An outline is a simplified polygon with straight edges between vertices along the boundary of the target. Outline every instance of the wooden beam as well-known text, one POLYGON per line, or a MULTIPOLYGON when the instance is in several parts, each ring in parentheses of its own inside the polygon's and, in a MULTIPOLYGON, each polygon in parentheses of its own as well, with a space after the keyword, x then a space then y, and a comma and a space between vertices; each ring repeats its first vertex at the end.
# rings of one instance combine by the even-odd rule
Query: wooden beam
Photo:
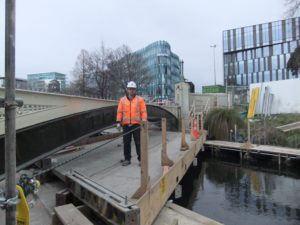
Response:
POLYGON ((165 175, 161 177, 158 181, 151 186, 151 189, 148 189, 146 193, 137 201, 137 205, 139 206, 140 210, 140 217, 142 225, 151 225, 157 216, 167 200, 173 192, 175 188, 185 174, 187 170, 200 150, 203 143, 201 138, 191 143, 190 151, 185 151, 165 175))
POLYGON ((64 225, 93 225, 76 207, 72 204, 67 204, 69 205, 65 205, 57 207, 54 208, 55 212, 62 223, 64 225))
POLYGON ((170 160, 167 154, 167 135, 166 122, 166 118, 162 118, 162 142, 161 159, 161 164, 162 166, 166 166, 170 167, 175 163, 171 160, 170 160))
POLYGON ((149 165, 148 158, 148 124, 147 120, 146 122, 143 121, 141 125, 141 182, 140 186, 137 190, 133 195, 132 198, 134 199, 138 199, 146 192, 149 187, 149 183, 150 177, 149 179, 148 163, 149 165))
POLYGON ((189 147, 186 141, 186 132, 185 123, 185 119, 182 119, 181 122, 182 131, 181 140, 181 146, 180 150, 183 151, 188 150, 189 148, 189 147))

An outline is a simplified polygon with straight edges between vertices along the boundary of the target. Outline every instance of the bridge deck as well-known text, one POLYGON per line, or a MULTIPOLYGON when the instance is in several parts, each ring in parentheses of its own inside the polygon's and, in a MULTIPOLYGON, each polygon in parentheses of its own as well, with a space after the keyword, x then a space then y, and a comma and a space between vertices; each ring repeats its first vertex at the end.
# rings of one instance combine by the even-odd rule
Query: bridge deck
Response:
MULTIPOLYGON (((167 149, 169 158, 174 161, 174 165, 166 170, 161 166, 162 142, 161 132, 150 130, 149 133, 148 155, 149 167, 149 185, 144 194, 137 198, 132 197, 136 192, 140 186, 141 172, 136 157, 134 145, 132 142, 132 158, 131 165, 124 167, 119 162, 123 155, 123 147, 121 139, 115 140, 99 149, 92 152, 79 159, 70 162, 58 168, 53 171, 63 180, 65 179, 68 187, 71 188, 72 192, 96 212, 108 206, 110 209, 99 213, 109 222, 118 220, 121 217, 116 215, 122 214, 122 218, 129 218, 134 217, 140 221, 140 224, 147 225, 151 224, 165 204, 167 200, 188 169, 193 160, 200 150, 205 137, 190 142, 190 135, 186 133, 186 138, 187 142, 190 147, 188 151, 180 151, 181 141, 181 133, 171 132, 167 132, 167 149)), ((70 154, 53 156, 53 160, 58 162, 69 159, 102 144, 100 142, 95 144, 87 145, 83 150, 70 154)), ((120 220, 115 223, 119 224, 137 224, 125 222, 120 220)))
MULTIPOLYGON (((121 165, 120 161, 123 157, 123 148, 122 139, 117 139, 100 149, 88 154, 84 157, 80 158, 58 168, 54 172, 63 179, 64 175, 70 171, 71 169, 76 171, 91 179, 95 182, 116 193, 124 197, 126 196, 131 197, 140 185, 140 169, 136 156, 134 143, 132 141, 132 154, 131 165, 124 167, 121 165)), ((161 131, 150 131, 149 136, 149 169, 150 183, 155 183, 162 174, 161 159, 161 131)), ((167 136, 168 154, 171 159, 175 160, 183 154, 180 150, 181 133, 172 132, 168 132, 167 136)), ((53 157, 54 160, 59 162, 66 160, 91 149, 104 143, 104 142, 88 145, 82 151, 64 155, 58 155, 53 157)), ((189 140, 189 135, 187 135, 187 139, 189 140)))
POLYGON ((284 147, 275 146, 263 145, 252 145, 252 147, 248 148, 247 149, 243 143, 230 142, 224 141, 217 141, 213 140, 215 141, 205 141, 205 145, 223 149, 233 150, 237 150, 238 151, 243 150, 248 151, 254 153, 268 154, 273 155, 289 156, 296 157, 300 157, 300 149, 295 149, 284 147))

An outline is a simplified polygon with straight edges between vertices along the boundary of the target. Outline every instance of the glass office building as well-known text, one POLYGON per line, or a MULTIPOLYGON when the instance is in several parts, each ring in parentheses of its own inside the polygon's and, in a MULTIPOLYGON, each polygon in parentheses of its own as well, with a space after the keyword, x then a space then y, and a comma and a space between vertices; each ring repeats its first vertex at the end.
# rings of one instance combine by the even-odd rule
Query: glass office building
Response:
POLYGON ((289 72, 286 66, 291 54, 300 43, 300 17, 283 20, 250 26, 223 31, 223 51, 224 73, 224 84, 228 86, 241 86, 248 88, 251 83, 263 82, 290 79, 295 77, 298 78, 298 75, 293 76, 290 70, 289 72))
POLYGON ((143 90, 143 95, 147 95, 151 99, 158 99, 160 100, 165 99, 174 100, 175 94, 175 84, 184 81, 181 69, 181 63, 179 57, 171 51, 171 47, 169 43, 165 41, 157 41, 140 50, 135 52, 141 54, 152 77, 153 78, 151 82, 148 86, 147 90, 143 90))
POLYGON ((48 91, 50 81, 56 80, 59 82, 60 86, 60 91, 61 91, 65 90, 66 84, 66 75, 64 74, 59 73, 55 72, 50 72, 46 73, 27 74, 28 85, 28 89, 36 91, 48 91))
MULTIPOLYGON (((27 81, 26 79, 16 78, 15 79, 15 88, 18 89, 27 89, 27 81)), ((0 77, 0 87, 6 88, 5 87, 5 77, 0 77)))

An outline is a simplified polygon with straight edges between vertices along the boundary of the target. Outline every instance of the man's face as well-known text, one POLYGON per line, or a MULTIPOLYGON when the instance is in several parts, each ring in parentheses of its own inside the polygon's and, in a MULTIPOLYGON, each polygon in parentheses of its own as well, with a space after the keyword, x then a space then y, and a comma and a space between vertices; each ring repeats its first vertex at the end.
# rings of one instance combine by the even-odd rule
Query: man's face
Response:
POLYGON ((127 88, 128 95, 130 96, 134 96, 136 93, 136 89, 134 88, 127 88))

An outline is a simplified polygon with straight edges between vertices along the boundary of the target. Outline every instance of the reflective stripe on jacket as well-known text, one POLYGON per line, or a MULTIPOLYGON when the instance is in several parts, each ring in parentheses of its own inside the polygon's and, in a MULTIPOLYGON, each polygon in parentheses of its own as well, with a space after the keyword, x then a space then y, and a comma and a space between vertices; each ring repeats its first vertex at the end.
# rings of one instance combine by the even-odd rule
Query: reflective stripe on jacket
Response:
POLYGON ((131 101, 125 96, 120 99, 117 112, 117 122, 121 122, 123 125, 126 124, 140 124, 142 120, 143 121, 147 121, 147 114, 145 102, 143 98, 139 96, 136 95, 131 101))

